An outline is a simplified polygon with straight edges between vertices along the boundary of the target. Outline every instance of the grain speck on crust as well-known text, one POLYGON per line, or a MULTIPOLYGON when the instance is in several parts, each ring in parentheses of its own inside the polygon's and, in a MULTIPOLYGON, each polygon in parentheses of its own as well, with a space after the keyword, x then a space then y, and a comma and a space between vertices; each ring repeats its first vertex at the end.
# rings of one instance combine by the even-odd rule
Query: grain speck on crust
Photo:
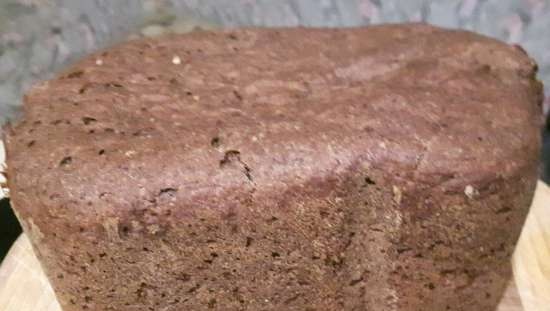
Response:
POLYGON ((181 63, 181 59, 180 57, 175 55, 175 56, 172 57, 172 63, 176 65, 180 65, 181 63))
POLYGON ((467 185, 464 189, 464 194, 470 199, 472 199, 476 197, 479 193, 472 185, 467 185))

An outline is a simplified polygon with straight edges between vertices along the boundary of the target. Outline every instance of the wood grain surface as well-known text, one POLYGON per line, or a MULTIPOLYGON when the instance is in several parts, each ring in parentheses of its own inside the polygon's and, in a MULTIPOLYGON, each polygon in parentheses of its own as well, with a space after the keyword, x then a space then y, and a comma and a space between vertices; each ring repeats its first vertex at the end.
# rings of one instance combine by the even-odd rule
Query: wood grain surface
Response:
MULTIPOLYGON (((533 203, 514 256, 513 263, 515 279, 508 288, 497 311, 550 311, 550 188, 543 183, 539 182, 533 203)), ((0 311, 62 311, 33 251, 27 237, 23 234, 17 241, 0 267, 0 311)))

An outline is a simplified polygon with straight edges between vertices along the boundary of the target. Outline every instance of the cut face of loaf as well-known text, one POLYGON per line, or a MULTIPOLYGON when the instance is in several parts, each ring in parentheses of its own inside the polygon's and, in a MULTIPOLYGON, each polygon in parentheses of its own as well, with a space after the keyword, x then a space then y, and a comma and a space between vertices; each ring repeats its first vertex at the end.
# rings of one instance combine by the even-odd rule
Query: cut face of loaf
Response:
POLYGON ((256 29, 196 33, 125 43, 81 61, 58 78, 36 86, 25 98, 25 118, 7 130, 8 174, 13 203, 65 311, 90 310, 396 310, 400 311, 487 310, 494 308, 510 276, 509 259, 531 201, 537 177, 541 84, 535 80, 536 65, 521 49, 469 32, 445 30, 425 25, 411 24, 338 30, 318 29, 256 29))

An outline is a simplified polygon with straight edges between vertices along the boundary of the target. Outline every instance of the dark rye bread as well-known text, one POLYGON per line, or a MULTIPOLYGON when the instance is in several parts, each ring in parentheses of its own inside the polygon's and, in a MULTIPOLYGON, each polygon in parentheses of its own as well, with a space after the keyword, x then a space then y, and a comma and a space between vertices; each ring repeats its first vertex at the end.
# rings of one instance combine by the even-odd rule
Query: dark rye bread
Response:
POLYGON ((58 78, 35 87, 25 98, 25 118, 6 132, 11 199, 65 311, 90 310, 274 310, 480 311, 493 310, 510 276, 509 259, 529 207, 536 181, 542 87, 535 79, 536 65, 521 49, 473 33, 447 30, 415 24, 336 30, 317 29, 245 30, 195 33, 126 43, 83 60, 58 78))

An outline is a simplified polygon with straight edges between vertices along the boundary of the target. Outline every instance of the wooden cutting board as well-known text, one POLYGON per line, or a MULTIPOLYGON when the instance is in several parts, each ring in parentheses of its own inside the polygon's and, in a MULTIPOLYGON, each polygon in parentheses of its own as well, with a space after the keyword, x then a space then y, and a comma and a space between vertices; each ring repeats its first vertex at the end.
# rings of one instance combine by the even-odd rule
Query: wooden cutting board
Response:
MULTIPOLYGON (((497 311, 550 311, 550 189, 546 184, 539 182, 532 206, 513 259, 513 263, 515 278, 508 288, 497 311)), ((62 311, 33 251, 27 237, 23 234, 17 241, 0 267, 0 311, 62 311)))

